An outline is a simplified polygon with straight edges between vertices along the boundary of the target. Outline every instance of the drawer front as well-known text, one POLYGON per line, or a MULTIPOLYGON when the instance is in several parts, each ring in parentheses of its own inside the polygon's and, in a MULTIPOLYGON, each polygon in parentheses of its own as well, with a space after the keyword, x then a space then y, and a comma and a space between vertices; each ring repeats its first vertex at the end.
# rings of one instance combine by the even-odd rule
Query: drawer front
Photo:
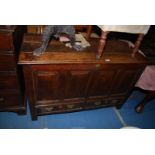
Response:
POLYGON ((14 55, 10 54, 7 54, 3 52, 2 54, 0 51, 0 71, 10 70, 14 70, 14 69, 16 66, 16 61, 14 55))
POLYGON ((0 91, 10 90, 11 89, 15 90, 19 88, 17 75, 16 74, 15 72, 0 72, 0 91))
POLYGON ((0 33, 0 52, 3 51, 12 51, 13 50, 12 39, 12 35, 9 33, 0 33))
POLYGON ((97 100, 93 102, 90 102, 90 101, 86 103, 82 104, 84 105, 84 109, 88 109, 99 108, 105 107, 110 105, 109 100, 107 99, 103 99, 105 100, 98 100, 97 102, 97 100))
POLYGON ((7 108, 15 106, 19 106, 20 100, 20 96, 19 98, 20 95, 16 92, 0 92, 0 109, 7 108))
POLYGON ((109 103, 114 106, 117 105, 123 104, 123 102, 125 99, 125 97, 121 97, 123 98, 115 98, 109 99, 109 103))
POLYGON ((71 104, 64 104, 54 105, 48 106, 44 106, 40 107, 42 106, 37 107, 37 114, 40 115, 47 114, 58 113, 69 112, 82 110, 83 108, 80 103, 75 103, 77 104, 73 103, 69 103, 71 104))
POLYGON ((44 106, 45 105, 39 106, 36 107, 37 113, 37 115, 52 114, 56 113, 71 112, 76 111, 93 109, 105 107, 112 106, 116 106, 120 104, 122 104, 123 99, 117 98, 113 99, 105 99, 101 101, 92 102, 82 103, 77 103, 63 104, 59 103, 59 104, 44 106))
POLYGON ((113 98, 109 99, 109 97, 104 99, 103 98, 101 99, 93 99, 95 100, 91 99, 91 101, 89 98, 88 102, 83 104, 84 108, 84 109, 99 108, 111 106, 116 106, 122 104, 123 104, 124 98, 125 97, 119 98, 120 97, 116 98, 113 98))

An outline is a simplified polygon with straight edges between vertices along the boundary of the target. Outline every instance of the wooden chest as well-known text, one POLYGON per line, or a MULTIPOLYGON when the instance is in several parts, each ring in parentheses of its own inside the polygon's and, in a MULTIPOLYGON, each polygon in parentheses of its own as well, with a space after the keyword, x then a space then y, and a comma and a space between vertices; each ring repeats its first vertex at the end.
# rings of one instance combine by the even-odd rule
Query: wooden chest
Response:
POLYGON ((129 49, 126 42, 118 41, 109 41, 106 48, 103 56, 100 60, 96 60, 96 54, 98 46, 99 39, 90 39, 91 47, 88 47, 81 52, 77 52, 69 48, 64 46, 64 44, 57 41, 51 41, 49 46, 44 54, 38 57, 32 55, 32 51, 41 45, 41 36, 37 35, 26 35, 23 43, 19 59, 19 62, 23 67, 26 85, 26 89, 29 100, 32 118, 33 120, 37 119, 38 115, 77 111, 81 110, 99 108, 109 106, 115 106, 119 109, 128 97, 135 83, 139 77, 146 65, 150 63, 143 58, 139 53, 133 59, 131 56, 131 49, 129 49))
POLYGON ((21 69, 21 66, 17 66, 17 61, 21 43, 22 43, 23 34, 24 30, 24 27, 20 26, 2 26, 1 24, 0 29, 0 111, 11 111, 16 112, 19 114, 24 114, 25 112, 24 92, 24 87, 23 83, 24 83, 23 77, 21 69))

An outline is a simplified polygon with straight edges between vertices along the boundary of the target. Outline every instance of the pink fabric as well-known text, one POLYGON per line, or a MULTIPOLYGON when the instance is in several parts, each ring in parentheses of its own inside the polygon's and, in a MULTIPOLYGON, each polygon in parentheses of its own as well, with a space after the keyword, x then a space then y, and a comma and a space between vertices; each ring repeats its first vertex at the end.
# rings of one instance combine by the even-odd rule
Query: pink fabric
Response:
POLYGON ((153 66, 147 66, 141 76, 137 82, 135 86, 145 90, 153 90, 154 92, 155 88, 155 65, 151 65, 153 66))

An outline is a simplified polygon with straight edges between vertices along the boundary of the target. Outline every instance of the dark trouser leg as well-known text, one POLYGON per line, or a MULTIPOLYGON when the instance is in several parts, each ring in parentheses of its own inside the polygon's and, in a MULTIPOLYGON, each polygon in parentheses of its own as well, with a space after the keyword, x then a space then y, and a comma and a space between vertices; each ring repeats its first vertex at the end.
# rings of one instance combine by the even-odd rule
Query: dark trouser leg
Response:
POLYGON ((147 91, 147 93, 143 100, 136 106, 135 111, 138 113, 142 112, 145 105, 150 101, 155 98, 155 91, 147 91))

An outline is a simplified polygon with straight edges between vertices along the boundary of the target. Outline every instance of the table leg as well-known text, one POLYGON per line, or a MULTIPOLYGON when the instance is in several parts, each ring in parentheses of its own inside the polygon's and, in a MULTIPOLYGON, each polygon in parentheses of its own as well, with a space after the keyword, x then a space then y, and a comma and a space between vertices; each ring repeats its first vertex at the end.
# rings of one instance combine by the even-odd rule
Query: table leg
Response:
POLYGON ((140 46, 142 39, 143 41, 144 34, 140 33, 142 34, 139 34, 135 44, 135 46, 132 53, 132 57, 134 57, 140 46))
POLYGON ((92 31, 92 26, 90 25, 88 25, 87 31, 86 34, 87 32, 86 39, 88 40, 90 38, 92 31))
POLYGON ((110 31, 102 31, 102 33, 99 44, 98 51, 96 57, 96 59, 100 59, 100 57, 101 57, 104 50, 104 49, 106 42, 107 36, 109 32, 110 31))

